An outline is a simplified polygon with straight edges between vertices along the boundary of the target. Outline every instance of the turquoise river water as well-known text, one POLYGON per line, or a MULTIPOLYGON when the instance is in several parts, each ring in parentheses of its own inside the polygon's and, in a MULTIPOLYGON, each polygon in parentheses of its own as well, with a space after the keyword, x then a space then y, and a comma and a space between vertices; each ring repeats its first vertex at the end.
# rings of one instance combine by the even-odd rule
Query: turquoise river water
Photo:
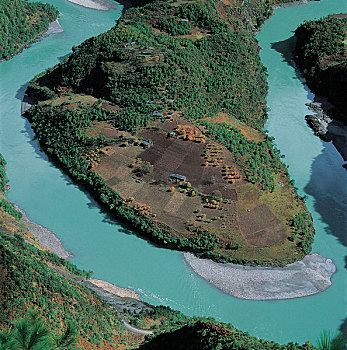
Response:
POLYGON ((262 48, 261 57, 269 72, 269 87, 268 104, 271 109, 266 127, 285 156, 285 160, 301 194, 308 194, 307 204, 314 218, 316 234, 313 250, 333 259, 339 271, 333 277, 333 285, 326 291, 317 295, 298 299, 266 302, 240 300, 222 293, 194 274, 184 261, 181 253, 157 248, 133 234, 102 211, 92 198, 77 186, 48 160, 45 154, 40 151, 28 122, 20 116, 20 107, 26 84, 34 75, 55 64, 71 51, 71 47, 80 43, 87 38, 105 31, 111 27, 120 15, 122 7, 115 11, 105 12, 83 8, 62 0, 51 0, 61 13, 60 22, 65 32, 51 36, 34 45, 9 61, 0 63, 0 151, 5 157, 8 163, 7 169, 11 187, 7 197, 26 211, 31 219, 47 227, 59 236, 66 248, 75 254, 74 262, 80 267, 93 270, 96 278, 103 279, 121 286, 130 287, 141 293, 144 301, 154 304, 164 304, 190 315, 206 315, 227 322, 256 336, 281 342, 310 340, 314 342, 322 329, 337 331, 346 317, 346 288, 347 276, 344 259, 346 253, 343 238, 346 228, 346 171, 341 167, 342 158, 331 144, 324 143, 314 136, 303 118, 308 111, 305 103, 312 101, 313 96, 301 81, 287 56, 292 42, 293 30, 305 20, 347 10, 346 0, 324 0, 300 7, 276 10, 274 16, 268 20, 257 37, 262 48))

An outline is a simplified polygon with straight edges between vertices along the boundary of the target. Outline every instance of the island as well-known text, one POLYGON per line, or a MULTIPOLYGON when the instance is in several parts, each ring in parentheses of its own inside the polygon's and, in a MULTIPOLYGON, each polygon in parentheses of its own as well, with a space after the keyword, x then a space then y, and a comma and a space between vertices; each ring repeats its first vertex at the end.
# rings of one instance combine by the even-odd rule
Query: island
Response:
POLYGON ((51 23, 57 20, 59 14, 56 8, 51 5, 38 2, 27 2, 20 0, 1 0, 0 5, 0 61, 9 59, 20 52, 29 45, 36 41, 43 34, 48 30, 50 23, 51 23))
POLYGON ((317 135, 325 141, 332 141, 346 162, 347 158, 347 106, 346 102, 347 90, 347 43, 346 39, 347 25, 347 14, 336 14, 318 20, 306 22, 296 29, 295 33, 296 41, 295 53, 297 63, 303 74, 310 89, 316 94, 314 102, 307 105, 315 114, 306 116, 307 121, 317 135))
POLYGON ((118 218, 124 220, 145 238, 162 247, 192 252, 198 256, 221 262, 281 266, 300 260, 310 252, 314 234, 312 220, 302 197, 298 193, 278 150, 263 128, 268 115, 265 100, 267 92, 266 69, 261 63, 255 33, 272 12, 272 4, 268 2, 238 2, 234 5, 224 2, 210 1, 157 1, 128 9, 112 29, 73 48, 73 53, 60 64, 35 77, 28 86, 27 94, 33 105, 25 114, 31 124, 42 147, 77 181, 86 185, 98 200, 118 218))

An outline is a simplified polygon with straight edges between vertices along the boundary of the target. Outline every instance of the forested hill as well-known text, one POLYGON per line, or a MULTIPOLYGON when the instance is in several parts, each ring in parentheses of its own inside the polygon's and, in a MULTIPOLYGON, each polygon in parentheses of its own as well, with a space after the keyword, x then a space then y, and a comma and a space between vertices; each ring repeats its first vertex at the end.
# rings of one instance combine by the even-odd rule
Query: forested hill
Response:
POLYGON ((262 128, 267 118, 266 96, 267 92, 266 70, 260 61, 258 44, 254 37, 256 31, 272 13, 272 2, 265 0, 240 1, 193 0, 189 1, 157 1, 128 9, 112 29, 73 48, 72 54, 62 63, 37 76, 30 82, 27 92, 36 102, 27 115, 41 144, 74 178, 87 184, 96 197, 110 210, 160 246, 189 251, 221 261, 275 265, 283 265, 298 260, 310 252, 314 233, 313 225, 302 198, 298 194, 278 151, 262 128), (162 140, 163 134, 171 125, 181 126, 197 135, 202 133, 200 138, 189 137, 184 130, 174 139, 162 140), (140 140, 151 138, 154 146, 142 163, 140 171, 134 166, 141 157, 140 140), (173 186, 169 179, 169 174, 181 174, 193 177, 192 183, 173 186), (164 142, 173 147, 169 153, 160 148, 164 142), (168 159, 159 162, 158 153, 168 159))
POLYGON ((274 342, 266 341, 249 336, 247 333, 241 332, 230 325, 223 324, 211 319, 204 319, 191 322, 176 330, 159 335, 148 340, 145 344, 140 347, 141 350, 210 350, 259 350, 313 350, 317 349, 308 342, 304 345, 300 345, 296 343, 292 343, 285 345, 280 345, 274 342))
POLYGON ((347 105, 346 101, 347 91, 347 14, 340 14, 322 18, 318 20, 306 22, 295 30, 295 35, 297 39, 296 48, 296 52, 298 63, 304 74, 307 80, 307 84, 311 88, 313 92, 325 97, 339 109, 341 113, 336 114, 347 126, 347 105))
POLYGON ((0 0, 0 61, 4 59, 9 59, 13 55, 19 52, 27 45, 32 42, 48 28, 50 22, 54 21, 58 15, 58 11, 51 5, 38 2, 31 3, 21 0, 0 0))
MULTIPOLYGON (((221 349, 247 350, 260 349, 295 350, 316 350, 308 343, 302 346, 295 344, 281 345, 251 337, 248 333, 240 331, 228 324, 219 323, 212 319, 186 317, 182 313, 163 306, 154 307, 144 303, 144 308, 139 314, 125 310, 124 315, 136 328, 154 330, 154 335, 144 342, 144 336, 129 332, 125 327, 118 311, 108 305, 93 292, 76 281, 88 278, 91 273, 79 269, 73 264, 44 249, 21 222, 19 213, 7 202, 8 206, 0 206, 0 349, 8 350, 27 349, 59 350, 66 349, 116 349, 120 350, 131 349, 193 349, 200 350, 221 349)), ((5 169, 6 162, 0 153, 0 199, 2 204, 7 181, 5 169)), ((132 305, 136 300, 126 298, 121 301, 132 305)))

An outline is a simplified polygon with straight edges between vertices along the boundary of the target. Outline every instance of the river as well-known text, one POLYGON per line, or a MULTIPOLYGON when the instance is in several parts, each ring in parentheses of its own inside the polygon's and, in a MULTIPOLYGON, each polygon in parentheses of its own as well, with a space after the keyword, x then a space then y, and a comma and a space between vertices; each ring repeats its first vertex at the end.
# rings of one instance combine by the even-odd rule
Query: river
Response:
POLYGON ((106 280, 120 286, 132 288, 142 294, 142 300, 156 305, 163 304, 182 311, 188 315, 211 316, 221 321, 230 322, 235 326, 256 336, 281 342, 310 340, 314 343, 322 329, 337 331, 346 317, 346 294, 347 274, 344 265, 346 250, 344 242, 346 206, 346 171, 341 167, 342 158, 331 144, 324 143, 318 139, 306 125, 304 117, 308 110, 304 103, 312 101, 313 96, 298 77, 286 54, 291 43, 292 31, 305 20, 347 10, 345 0, 324 0, 300 7, 276 10, 275 14, 263 27, 257 37, 262 48, 261 57, 269 72, 269 86, 268 104, 271 109, 266 127, 275 138, 301 194, 308 194, 307 204, 313 216, 316 234, 313 250, 333 259, 338 269, 332 280, 333 284, 327 291, 317 295, 298 299, 266 302, 258 301, 240 300, 224 294, 194 274, 184 261, 181 253, 157 248, 135 235, 104 212, 92 198, 77 186, 62 172, 54 166, 40 150, 28 122, 20 116, 20 107, 26 84, 36 74, 57 63, 77 45, 87 38, 105 31, 112 26, 121 13, 121 7, 116 11, 104 12, 80 7, 62 0, 50 0, 61 12, 60 22, 65 31, 49 37, 27 49, 9 61, 0 63, 0 151, 6 158, 11 188, 7 197, 26 211, 31 219, 47 227, 58 235, 66 248, 75 254, 74 262, 80 267, 93 270, 96 278, 106 280))

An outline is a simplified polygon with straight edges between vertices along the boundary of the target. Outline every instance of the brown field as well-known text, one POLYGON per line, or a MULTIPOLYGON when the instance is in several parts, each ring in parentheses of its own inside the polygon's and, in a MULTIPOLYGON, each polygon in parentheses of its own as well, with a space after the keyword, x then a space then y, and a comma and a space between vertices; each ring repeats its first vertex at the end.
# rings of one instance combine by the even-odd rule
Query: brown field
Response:
POLYGON ((273 245, 279 242, 284 240, 287 236, 286 230, 281 224, 279 220, 274 215, 266 205, 263 204, 258 206, 251 210, 241 212, 238 216, 239 218, 240 228, 242 233, 250 245, 260 246, 273 245))
MULTIPOLYGON (((162 120, 153 122, 150 127, 139 130, 136 135, 117 129, 105 121, 96 121, 84 131, 90 137, 104 136, 115 144, 97 151, 98 155, 91 151, 90 169, 97 172, 109 187, 116 191, 130 206, 135 205, 145 209, 146 214, 160 226, 164 227, 175 237, 190 238, 195 228, 203 228, 217 235, 219 242, 214 251, 226 257, 235 258, 287 261, 297 254, 296 245, 287 239, 292 233, 287 221, 300 210, 286 179, 280 174, 275 175, 275 182, 286 184, 275 187, 274 193, 260 191, 257 186, 248 182, 242 169, 236 164, 233 154, 224 147, 206 136, 204 127, 196 125, 182 118, 176 110, 173 116, 164 114, 162 120), (169 180, 169 174, 178 174, 186 176, 188 184, 169 180), (136 173, 138 163, 144 165, 148 172, 136 173), (151 147, 145 148, 141 141, 150 141, 151 147), (169 132, 176 132, 173 138, 169 132), (220 202, 212 200, 221 197, 220 202)), ((220 114, 213 122, 225 122, 239 129, 249 139, 260 141, 263 137, 261 133, 230 116, 220 114)), ((69 108, 94 103, 95 99, 85 95, 68 95, 50 102, 55 105, 63 104, 69 108)), ((117 110, 118 106, 105 101, 100 106, 106 110, 117 110)))
MULTIPOLYGON (((272 246, 282 246, 289 234, 282 216, 277 216, 276 207, 269 198, 264 199, 257 187, 247 182, 242 170, 235 162, 232 154, 223 146, 207 138, 205 142, 185 140, 183 135, 169 136, 168 133, 174 131, 180 123, 193 128, 192 124, 180 118, 168 118, 163 122, 156 123, 154 127, 140 130, 136 136, 140 141, 136 146, 133 142, 134 136, 119 131, 105 122, 97 122, 85 132, 90 136, 104 135, 116 141, 111 150, 94 169, 105 181, 107 185, 116 191, 123 199, 133 198, 134 202, 150 207, 150 215, 152 219, 169 227, 171 232, 178 237, 189 237, 191 228, 202 227, 216 234, 219 239, 218 250, 225 255, 236 255, 235 250, 230 250, 230 244, 241 244, 251 258, 255 250, 273 248, 272 246), (186 176, 191 187, 196 193, 191 196, 183 184, 169 179, 169 174, 178 174, 186 176), (132 164, 136 164, 136 158, 140 163, 151 164, 154 168, 148 173, 138 175, 133 172, 132 164), (222 201, 214 207, 209 207, 206 198, 211 198, 212 191, 220 191, 222 201), (150 141, 151 145, 148 149, 141 146, 141 140, 150 141), (237 180, 230 180, 230 170, 239 175, 237 180), (123 145, 128 139, 128 146, 123 145)), ((204 130, 195 130, 199 134, 204 130)))
POLYGON ((43 106, 48 105, 52 107, 59 106, 63 104, 65 109, 70 108, 76 108, 79 104, 84 105, 91 105, 97 101, 97 99, 92 96, 88 95, 78 94, 68 94, 57 98, 49 100, 44 101, 40 103, 43 106))
POLYGON ((95 121, 94 123, 93 121, 93 126, 87 129, 86 134, 91 137, 96 137, 102 135, 103 135, 107 138, 111 139, 116 138, 120 136, 120 134, 125 134, 125 132, 121 132, 106 122, 104 121, 95 121))
POLYGON ((245 124, 234 117, 222 112, 212 118, 208 118, 204 119, 208 122, 215 123, 225 123, 240 130, 243 135, 249 139, 254 141, 259 142, 264 140, 264 135, 255 129, 245 124))

